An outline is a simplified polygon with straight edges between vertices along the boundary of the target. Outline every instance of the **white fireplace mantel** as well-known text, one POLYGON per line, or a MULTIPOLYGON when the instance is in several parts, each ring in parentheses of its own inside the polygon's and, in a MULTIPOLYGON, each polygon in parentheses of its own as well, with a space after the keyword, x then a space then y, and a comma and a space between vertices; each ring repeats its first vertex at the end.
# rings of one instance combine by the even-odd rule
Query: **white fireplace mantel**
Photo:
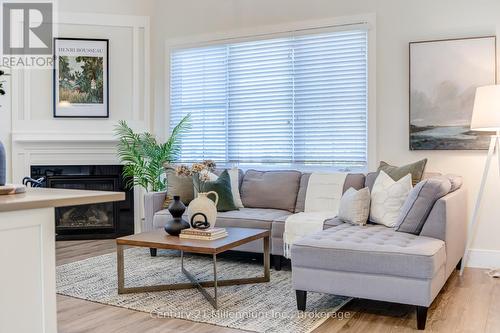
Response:
POLYGON ((20 143, 23 142, 27 143, 30 142, 99 142, 105 142, 116 143, 118 141, 115 136, 111 133, 107 133, 69 132, 13 132, 12 135, 12 141, 20 143))
POLYGON ((82 135, 70 135, 46 133, 43 134, 35 133, 21 135, 13 134, 12 149, 12 158, 13 180, 16 183, 21 182, 22 178, 30 175, 30 167, 33 165, 115 165, 120 163, 116 153, 116 145, 117 141, 111 137, 103 138, 105 137, 94 136, 90 139, 82 135))
MULTIPOLYGON (((30 167, 36 165, 114 165, 121 164, 117 156, 116 148, 117 140, 111 135, 104 134, 56 133, 43 133, 13 133, 12 138, 12 176, 14 183, 21 183, 23 178, 31 174, 30 167)), ((141 220, 143 216, 143 191, 136 187, 134 190, 134 222, 135 232, 140 232, 141 224, 141 220)))

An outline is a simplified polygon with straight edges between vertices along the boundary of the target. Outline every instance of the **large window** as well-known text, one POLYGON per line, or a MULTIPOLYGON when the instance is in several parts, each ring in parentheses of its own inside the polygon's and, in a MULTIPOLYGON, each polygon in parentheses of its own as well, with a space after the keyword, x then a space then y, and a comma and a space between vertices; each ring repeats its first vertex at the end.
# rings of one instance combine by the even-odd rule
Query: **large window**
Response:
POLYGON ((296 165, 323 165, 343 167, 365 167, 367 163, 367 98, 368 90, 367 67, 367 31, 358 30, 304 35, 176 50, 171 53, 170 80, 170 126, 174 126, 184 116, 190 112, 192 119, 192 129, 182 137, 182 161, 187 162, 211 159, 221 163, 296 165))

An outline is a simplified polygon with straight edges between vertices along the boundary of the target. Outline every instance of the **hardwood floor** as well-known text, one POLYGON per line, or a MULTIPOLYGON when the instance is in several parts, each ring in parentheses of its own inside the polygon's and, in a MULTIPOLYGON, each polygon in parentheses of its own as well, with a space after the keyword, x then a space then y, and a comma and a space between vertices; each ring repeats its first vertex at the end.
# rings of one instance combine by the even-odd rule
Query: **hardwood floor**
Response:
MULTIPOLYGON (((481 269, 466 269, 463 277, 459 277, 457 273, 453 273, 445 286, 430 308, 427 325, 427 331, 440 332, 489 332, 487 333, 500 332, 500 279, 489 278, 481 269)), ((119 332, 126 333, 131 332, 150 333, 154 332, 171 333, 212 333, 241 332, 237 330, 183 320, 167 318, 163 319, 151 318, 149 314, 58 295, 58 324, 60 333, 93 332, 119 332)), ((355 299, 348 304, 341 310, 345 318, 339 319, 331 318, 313 332, 315 333, 348 332, 365 332, 376 333, 407 332, 416 330, 416 316, 414 307, 389 303, 355 299)), ((63 264, 116 251, 114 240, 97 240, 95 241, 71 241, 57 242, 57 265, 63 264)))

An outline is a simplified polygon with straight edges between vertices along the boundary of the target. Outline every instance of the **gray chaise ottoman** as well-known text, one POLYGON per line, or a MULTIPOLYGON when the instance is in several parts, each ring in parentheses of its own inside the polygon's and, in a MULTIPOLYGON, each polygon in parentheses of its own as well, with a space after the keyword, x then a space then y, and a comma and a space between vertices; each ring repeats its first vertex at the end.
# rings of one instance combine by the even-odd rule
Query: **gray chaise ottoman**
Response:
POLYGON ((310 291, 414 305, 417 307, 417 329, 425 329, 427 310, 453 271, 459 266, 465 248, 467 221, 466 191, 457 185, 454 190, 437 201, 432 208, 419 235, 398 232, 391 228, 379 225, 356 226, 344 223, 298 240, 291 248, 293 286, 296 291, 298 310, 306 310, 306 292, 310 291))
POLYGON ((343 224, 301 239, 292 246, 292 264, 293 286, 297 294, 297 303, 299 310, 305 310, 306 298, 306 291, 310 291, 387 301, 391 302, 416 305, 417 309, 418 325, 420 329, 424 328, 427 309, 446 281, 445 267, 446 259, 445 242, 439 239, 397 232, 390 228, 378 225, 356 226, 345 223, 343 224))

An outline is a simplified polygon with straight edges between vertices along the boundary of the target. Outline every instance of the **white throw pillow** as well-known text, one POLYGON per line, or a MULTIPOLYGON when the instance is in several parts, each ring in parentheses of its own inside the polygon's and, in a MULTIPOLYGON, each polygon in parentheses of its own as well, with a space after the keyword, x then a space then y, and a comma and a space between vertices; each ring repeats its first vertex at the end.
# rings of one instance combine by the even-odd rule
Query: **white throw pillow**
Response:
POLYGON ((245 207, 243 206, 240 194, 239 187, 239 171, 237 167, 232 167, 231 169, 227 169, 230 177, 231 185, 231 189, 234 203, 237 208, 241 208, 245 207))
POLYGON ((409 174, 397 181, 395 181, 383 171, 381 171, 376 179, 372 189, 371 196, 370 221, 375 223, 384 225, 388 227, 395 227, 398 217, 405 202, 412 188, 412 181, 411 174, 409 174))
POLYGON ((368 187, 358 190, 351 187, 344 193, 340 200, 338 218, 345 222, 358 225, 365 225, 369 216, 370 208, 370 192, 368 187))

